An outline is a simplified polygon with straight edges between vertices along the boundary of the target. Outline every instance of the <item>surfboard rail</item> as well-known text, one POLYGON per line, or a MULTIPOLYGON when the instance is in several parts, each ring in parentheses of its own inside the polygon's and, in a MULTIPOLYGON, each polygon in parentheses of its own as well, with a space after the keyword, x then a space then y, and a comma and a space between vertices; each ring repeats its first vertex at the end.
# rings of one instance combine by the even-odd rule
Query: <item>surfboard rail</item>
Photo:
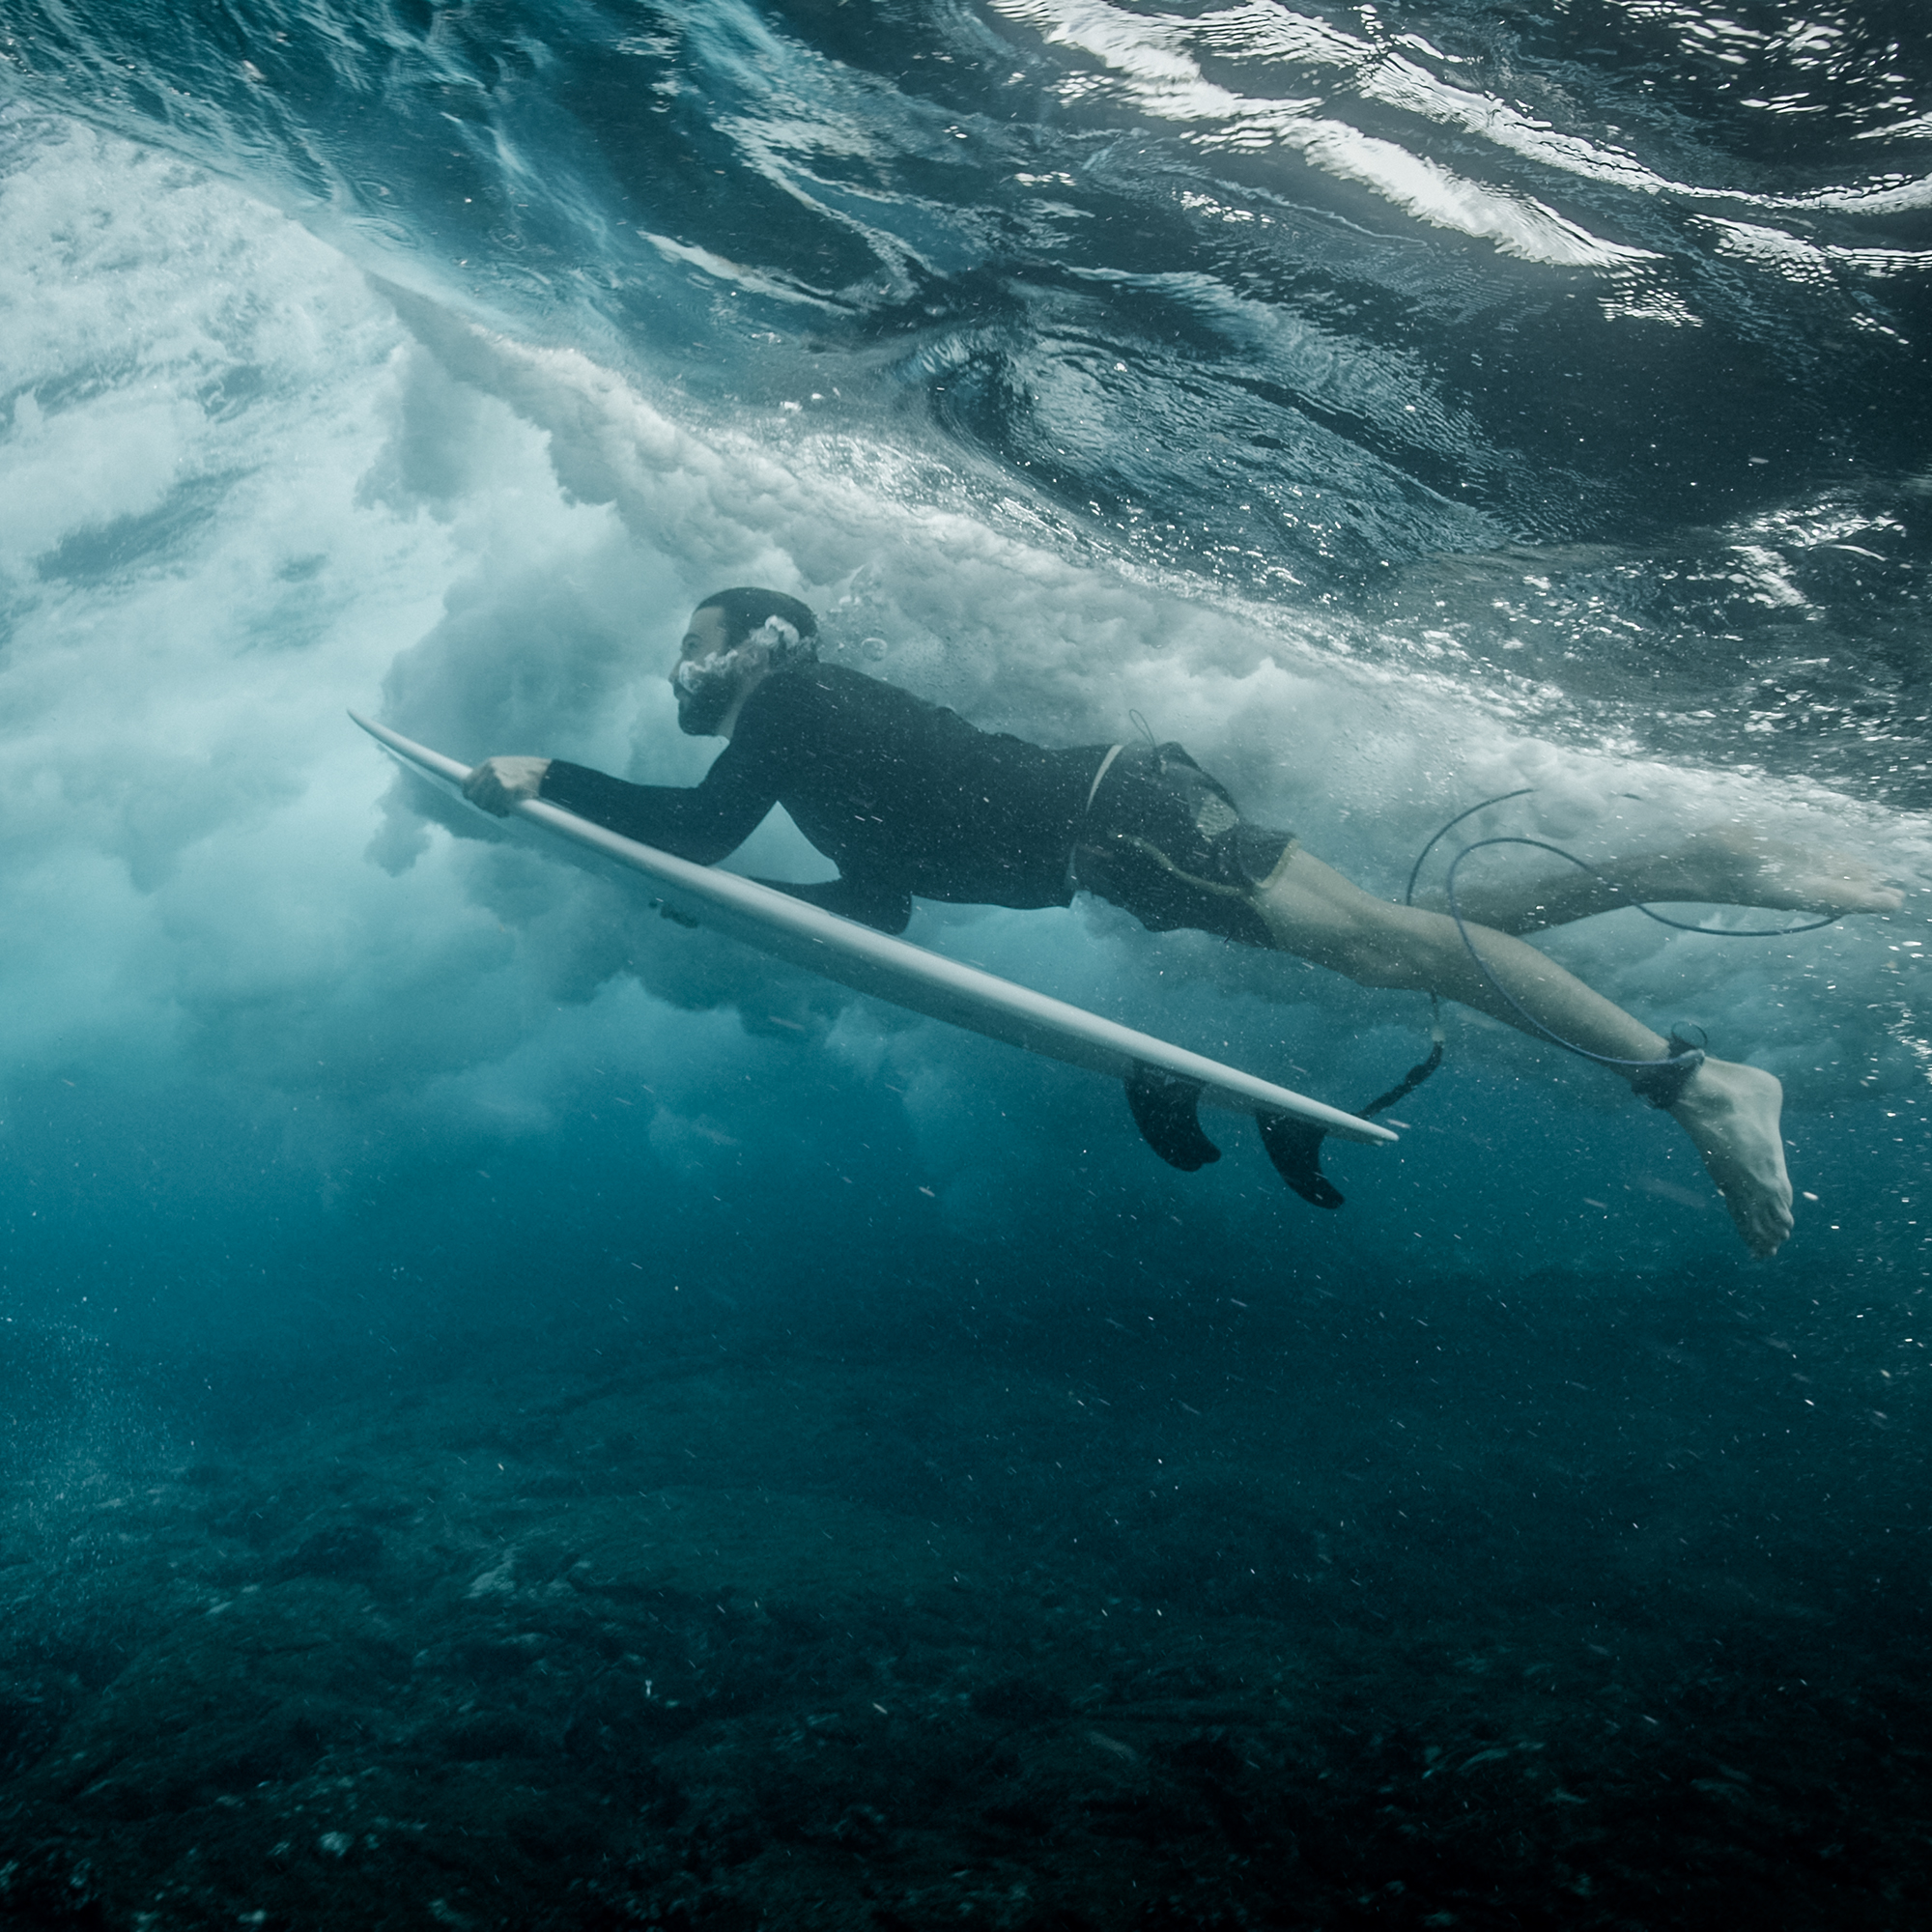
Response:
MULTIPOLYGON (((730 937, 853 989, 935 1019, 1132 1084, 1144 1069, 1198 1088, 1201 1103, 1261 1117, 1290 1115, 1336 1137, 1370 1144, 1393 1143, 1399 1136, 1381 1125, 1010 980, 842 917, 748 878, 687 861, 610 831, 544 800, 520 801, 513 815, 642 875, 730 937)), ((350 719, 408 767, 459 792, 473 769, 351 710, 350 719)))

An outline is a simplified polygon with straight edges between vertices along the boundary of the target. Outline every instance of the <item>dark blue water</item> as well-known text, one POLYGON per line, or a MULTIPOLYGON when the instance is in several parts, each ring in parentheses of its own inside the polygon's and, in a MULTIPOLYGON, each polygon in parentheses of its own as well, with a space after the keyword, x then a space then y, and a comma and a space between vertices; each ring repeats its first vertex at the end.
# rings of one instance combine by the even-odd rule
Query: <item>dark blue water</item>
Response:
MULTIPOLYGON (((7 1518, 0 1527, 0 1895, 27 1924, 1913 1924, 1924 1914, 1923 1461, 1927 991, 1932 47, 1918 9, 1622 3, 1374 8, 1038 5, 0 5, 0 861, 8 890, 0 1135, 7 1518), (1395 1152, 1331 1151, 1349 1207, 1323 1216, 1284 1193, 1241 1122, 1209 1171, 1161 1168, 1106 1085, 871 1006, 662 920, 635 891, 500 839, 408 790, 342 717, 355 705, 466 758, 525 750, 690 782, 711 751, 677 734, 663 672, 697 596, 763 580, 821 611, 828 654, 1046 743, 1178 737, 1260 817, 1389 896, 1437 825, 1481 797, 1536 787, 1482 823, 1604 856, 1720 821, 1851 854, 1908 889, 1902 911, 1776 943, 1676 935, 1619 913, 1545 942, 1612 999, 1780 1076, 1800 1228, 1775 1264, 1749 1264, 1688 1145, 1595 1071, 1462 1012, 1395 1152)), ((1385 1089, 1420 1053, 1427 1005, 1081 902, 1068 913, 922 909, 910 937, 1345 1103, 1385 1089)), ((823 876, 788 824, 744 849, 748 870, 823 876)))

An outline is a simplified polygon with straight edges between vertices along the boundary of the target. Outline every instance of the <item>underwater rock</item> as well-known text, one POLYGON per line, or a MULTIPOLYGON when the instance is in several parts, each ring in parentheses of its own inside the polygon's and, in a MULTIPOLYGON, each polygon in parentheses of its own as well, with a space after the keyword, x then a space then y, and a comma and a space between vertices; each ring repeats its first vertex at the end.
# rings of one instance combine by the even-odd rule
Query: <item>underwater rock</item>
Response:
MULTIPOLYGON (((1479 1409, 1463 1439, 1419 1462, 1407 1430, 1353 1438, 1350 1465, 1317 1470, 1267 1389, 1221 1406, 1210 1437, 1133 1404, 1148 1371, 1133 1355, 1088 1382, 1109 1406, 1068 1404, 1062 1363, 1027 1382, 996 1356, 980 1374, 937 1347, 910 1388, 903 1337, 888 1361, 816 1345, 788 1359, 783 1385, 823 1427, 792 1444, 786 1493, 743 1418, 768 1411, 782 1338, 742 1368, 606 1350, 595 1390, 515 1472, 440 1446, 475 1435, 479 1389, 527 1415, 576 1371, 522 1342, 480 1373, 424 1385, 402 1433, 385 1393, 346 1391, 279 1432, 253 1426, 246 1471, 120 1487, 73 1514, 66 1542, 24 1537, 27 1502, 14 1499, 0 1678, 0 1919, 135 1932, 164 1892, 169 1922, 355 1929, 389 1919, 555 1931, 810 1923, 835 1898, 851 1925, 1219 1928, 1290 1922, 1688 1928, 1720 1922, 1873 1928, 1932 1885, 1918 1826, 1932 1796, 1909 1746, 1924 1701, 1875 1622, 1853 1652, 1840 1625, 1803 1615, 1791 1575, 1755 1608, 1722 1571, 1657 1582, 1644 1551, 1578 1537, 1574 1511, 1543 1517, 1552 1436, 1602 1427, 1562 1378, 1520 1463, 1494 1447, 1493 1416, 1521 1414, 1517 1382, 1483 1397, 1484 1317, 1462 1339, 1439 1305, 1429 1335, 1459 1350, 1479 1409), (878 1414, 922 1399, 961 1491, 950 1521, 813 1487, 869 1484, 878 1414), (555 1484, 620 1433, 644 1442, 675 1411, 714 1481, 578 1497, 555 1484), (1141 1594, 1135 1536, 1159 1548, 1287 1552, 1294 1590, 1141 1594), (1414 1532, 1508 1500, 1512 1534, 1459 1569, 1446 1531, 1414 1532), (1165 1485, 1136 1512, 1120 1468, 1158 1469, 1165 1485), (1020 1415, 1031 1463, 1002 1452, 1020 1415), (1545 1605, 1534 1647, 1517 1604, 1545 1605)), ((1669 1449, 1721 1498, 1744 1473, 1669 1449)), ((1350 1360, 1338 1311, 1324 1368, 1350 1360)), ((1673 1336, 1694 1329, 1682 1305, 1659 1317, 1673 1336)))
POLYGON ((375 1531, 362 1524, 342 1524, 327 1528, 309 1537, 294 1553, 275 1566, 273 1575, 283 1579, 302 1577, 369 1578, 381 1573, 385 1557, 382 1541, 375 1531))
POLYGON ((1035 1678, 1015 1676, 974 1689, 968 1700, 973 1711, 983 1717, 1024 1725, 1036 1725, 1057 1721, 1069 1716, 1073 1707, 1065 1693, 1053 1686, 1035 1678))
POLYGON ((548 1746, 536 1727, 523 1717, 510 1713, 485 1711, 419 1734, 418 1743, 463 1764, 496 1759, 541 1756, 548 1746))

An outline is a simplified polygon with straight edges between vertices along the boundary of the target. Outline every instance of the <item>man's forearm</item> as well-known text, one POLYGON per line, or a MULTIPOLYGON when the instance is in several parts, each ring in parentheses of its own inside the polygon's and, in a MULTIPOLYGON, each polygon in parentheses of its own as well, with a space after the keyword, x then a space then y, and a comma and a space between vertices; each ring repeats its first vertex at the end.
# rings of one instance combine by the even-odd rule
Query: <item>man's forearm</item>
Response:
POLYGON ((638 785, 564 760, 552 760, 542 781, 541 798, 625 837, 699 864, 715 864, 742 842, 769 808, 769 801, 753 809, 728 795, 720 798, 710 787, 638 785))

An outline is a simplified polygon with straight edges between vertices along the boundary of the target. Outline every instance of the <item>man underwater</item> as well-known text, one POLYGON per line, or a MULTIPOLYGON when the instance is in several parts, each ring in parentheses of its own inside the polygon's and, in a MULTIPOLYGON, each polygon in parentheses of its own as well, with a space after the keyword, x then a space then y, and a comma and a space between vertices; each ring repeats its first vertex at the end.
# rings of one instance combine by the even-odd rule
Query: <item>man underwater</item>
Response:
POLYGON ((624 836, 703 865, 724 860, 781 804, 810 841, 839 867, 836 881, 782 890, 890 933, 904 930, 914 896, 1024 909, 1066 904, 1083 889, 1122 906, 1154 931, 1191 926, 1330 967, 1365 986, 1424 991, 1458 1001, 1528 1033, 1542 1030, 1614 1063, 1635 1092, 1671 1115, 1690 1136, 1752 1254, 1770 1257, 1792 1231, 1792 1195, 1779 1134, 1781 1084, 1767 1071, 1703 1055, 1662 1038, 1518 937, 1647 898, 1802 909, 1826 915, 1896 909, 1903 897, 1856 867, 1833 872, 1737 834, 1702 833, 1672 851, 1623 857, 1574 877, 1469 886, 1457 895, 1479 966, 1450 915, 1376 899, 1305 851, 1293 837, 1245 822, 1228 793, 1177 745, 1050 749, 974 727, 953 712, 857 671, 817 662, 814 613, 795 597, 747 586, 709 596, 694 612, 672 677, 681 730, 728 742, 696 787, 635 785, 558 759, 497 755, 476 766, 464 789, 472 803, 501 816, 521 800, 541 798, 624 836))

